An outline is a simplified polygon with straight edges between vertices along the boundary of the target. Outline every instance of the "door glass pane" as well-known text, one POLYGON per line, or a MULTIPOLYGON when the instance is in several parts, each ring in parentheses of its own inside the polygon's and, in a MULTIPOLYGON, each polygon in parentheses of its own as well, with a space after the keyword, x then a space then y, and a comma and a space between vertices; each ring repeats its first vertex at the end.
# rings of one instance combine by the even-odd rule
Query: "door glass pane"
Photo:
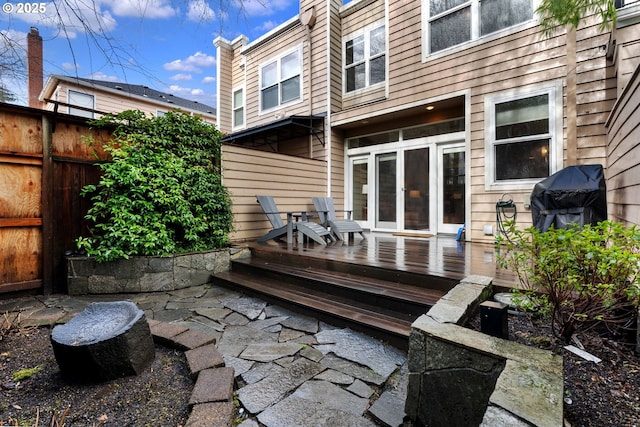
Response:
POLYGON ((354 160, 353 165, 352 192, 353 220, 366 221, 368 218, 368 193, 369 189, 368 182, 368 163, 366 159, 357 159, 359 160, 354 160))
POLYGON ((377 206, 377 223, 384 222, 396 223, 396 160, 397 156, 395 152, 390 154, 376 155, 377 171, 377 192, 376 196, 377 206))
POLYGON ((412 230, 429 230, 429 148, 421 148, 423 149, 409 150, 405 151, 404 155, 405 173, 404 193, 405 215, 405 229, 412 230))
POLYGON ((443 223, 448 224, 465 224, 465 154, 464 150, 454 149, 444 151, 442 160, 443 170, 443 195, 443 223))

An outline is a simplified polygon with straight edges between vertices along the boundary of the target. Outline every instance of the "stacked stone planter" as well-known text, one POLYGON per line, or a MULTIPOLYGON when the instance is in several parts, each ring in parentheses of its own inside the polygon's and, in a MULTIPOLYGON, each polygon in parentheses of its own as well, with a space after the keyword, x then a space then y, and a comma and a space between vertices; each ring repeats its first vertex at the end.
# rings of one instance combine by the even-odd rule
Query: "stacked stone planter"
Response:
POLYGON ((161 257, 143 256, 103 263, 99 263, 92 257, 79 257, 75 256, 67 257, 67 293, 71 295, 104 294, 153 292, 174 290, 209 283, 211 274, 228 270, 230 266, 230 260, 232 256, 240 256, 249 250, 233 249, 183 254, 173 256, 161 257))
POLYGON ((463 327, 479 303, 490 295, 491 278, 473 276, 463 280, 426 313, 413 323, 410 337, 408 359, 410 373, 407 399, 405 409, 408 416, 419 425, 461 427, 474 426, 517 426, 522 427, 563 426, 563 361, 560 355, 491 336, 463 327))

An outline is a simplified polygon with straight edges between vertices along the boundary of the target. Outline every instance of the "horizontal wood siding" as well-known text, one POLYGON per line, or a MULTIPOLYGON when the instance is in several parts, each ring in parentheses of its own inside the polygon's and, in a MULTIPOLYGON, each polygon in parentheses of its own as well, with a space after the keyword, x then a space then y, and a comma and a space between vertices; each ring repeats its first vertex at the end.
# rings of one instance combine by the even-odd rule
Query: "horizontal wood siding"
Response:
POLYGON ((640 23, 637 23, 616 29, 615 37, 617 53, 618 93, 621 93, 623 89, 633 74, 640 61, 640 40, 638 40, 638 34, 640 34, 640 23))
POLYGON ((223 145, 223 182, 228 189, 232 198, 235 230, 231 235, 231 241, 241 241, 254 240, 269 231, 271 227, 256 201, 256 195, 272 195, 281 211, 313 211, 312 196, 326 194, 326 162, 249 149, 230 145, 223 145))
POLYGON ((607 175, 607 196, 609 215, 611 219, 629 224, 640 224, 640 165, 638 159, 640 159, 640 66, 637 66, 634 73, 629 79, 611 116, 608 129, 607 148, 608 156, 607 175))

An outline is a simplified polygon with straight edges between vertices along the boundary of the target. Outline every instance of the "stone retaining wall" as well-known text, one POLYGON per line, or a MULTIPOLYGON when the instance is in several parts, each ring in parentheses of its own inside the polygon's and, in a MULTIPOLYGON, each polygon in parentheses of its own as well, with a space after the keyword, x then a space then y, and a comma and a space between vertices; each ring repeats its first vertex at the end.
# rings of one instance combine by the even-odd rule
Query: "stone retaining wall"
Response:
POLYGON ((473 276, 464 280, 447 294, 427 313, 413 322, 409 344, 408 360, 410 375, 405 409, 408 416, 419 425, 446 425, 452 427, 484 426, 488 427, 505 426, 563 426, 563 364, 562 357, 553 353, 494 337, 463 327, 478 305, 490 295, 491 278, 473 276))
POLYGON ((211 274, 230 269, 230 258, 244 255, 247 249, 232 248, 220 250, 185 254, 163 257, 143 256, 103 263, 97 263, 93 257, 67 257, 67 294, 72 295, 128 293, 167 291, 209 283, 211 274))

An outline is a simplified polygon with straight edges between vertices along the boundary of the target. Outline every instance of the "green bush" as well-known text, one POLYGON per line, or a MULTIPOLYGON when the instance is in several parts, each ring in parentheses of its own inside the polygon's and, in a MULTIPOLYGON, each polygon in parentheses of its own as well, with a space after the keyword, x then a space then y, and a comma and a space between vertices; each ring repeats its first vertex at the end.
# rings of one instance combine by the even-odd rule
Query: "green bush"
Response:
POLYGON ((594 327, 605 326, 614 334, 619 334, 627 327, 635 328, 635 318, 640 295, 640 288, 637 282, 640 265, 640 231, 636 226, 626 227, 617 222, 604 221, 593 226, 573 227, 542 232, 532 227, 523 231, 516 228, 513 223, 508 225, 507 238, 499 236, 496 241, 500 245, 499 266, 510 269, 517 274, 521 285, 514 300, 521 309, 549 317, 554 335, 568 343, 573 334, 594 327))
POLYGON ((103 147, 111 155, 111 161, 99 165, 103 172, 99 184, 84 187, 81 195, 91 197, 92 205, 86 216, 91 224, 91 237, 78 239, 76 244, 101 261, 109 261, 134 255, 163 255, 220 248, 228 244, 228 234, 232 228, 231 200, 223 184, 219 167, 220 159, 221 134, 215 127, 205 123, 201 118, 178 112, 171 112, 161 117, 150 118, 140 111, 126 111, 115 115, 107 115, 93 122, 93 126, 112 129, 114 138, 103 147))

